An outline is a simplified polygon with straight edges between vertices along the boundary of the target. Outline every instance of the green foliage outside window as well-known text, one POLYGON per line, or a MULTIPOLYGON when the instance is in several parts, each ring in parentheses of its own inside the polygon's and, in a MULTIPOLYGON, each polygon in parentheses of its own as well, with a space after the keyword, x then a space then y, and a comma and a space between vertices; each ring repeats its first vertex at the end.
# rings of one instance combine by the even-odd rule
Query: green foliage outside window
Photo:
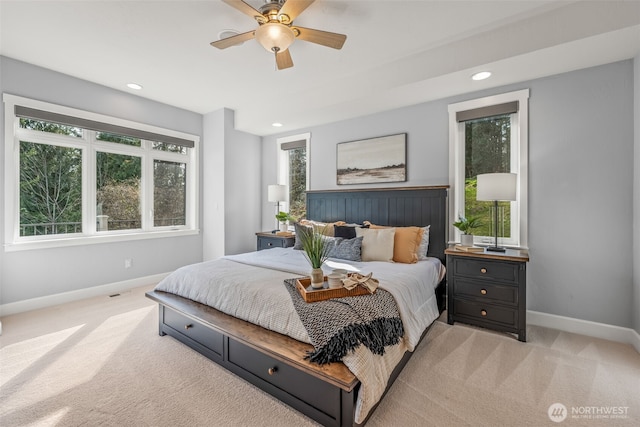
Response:
POLYGON ((97 207, 97 215, 108 215, 108 230, 115 230, 136 229, 141 228, 140 199, 141 165, 141 158, 136 156, 99 152, 96 155, 97 207))
POLYGON ((46 234, 62 234, 82 232, 82 153, 80 149, 62 147, 51 145, 20 141, 20 236, 28 236, 46 234))
MULTIPOLYGON (((477 187, 477 174, 510 172, 511 142, 511 120, 509 115, 502 115, 465 122, 465 217, 476 217, 480 219, 482 225, 474 231, 473 235, 482 236, 493 236, 493 202, 481 201, 476 201, 477 187)), ((504 233, 499 229, 499 236, 510 237, 510 202, 499 202, 499 215, 504 217, 504 233)))
MULTIPOLYGON (((47 143, 20 141, 20 236, 78 233, 82 233, 82 148, 70 148, 47 143)), ((108 230, 138 229, 142 227, 141 208, 142 156, 97 151, 96 156, 96 215, 108 217, 108 230)), ((186 225, 186 163, 154 160, 154 226, 186 225)), ((20 128, 80 138, 85 130, 75 127, 56 123, 20 118, 20 128)), ((137 138, 96 131, 95 138, 99 141, 141 147, 143 142, 137 138)), ((185 154, 187 148, 173 144, 154 142, 151 147, 156 150, 185 154)))
POLYGON ((288 151, 289 155, 289 212, 292 217, 299 219, 306 218, 306 169, 307 157, 305 148, 297 148, 288 151))

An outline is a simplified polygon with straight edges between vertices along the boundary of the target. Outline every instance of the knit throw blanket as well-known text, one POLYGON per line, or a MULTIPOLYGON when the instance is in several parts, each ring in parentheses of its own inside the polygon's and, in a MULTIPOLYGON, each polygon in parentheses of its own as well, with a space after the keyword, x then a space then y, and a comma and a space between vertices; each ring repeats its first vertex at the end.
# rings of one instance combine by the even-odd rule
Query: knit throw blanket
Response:
POLYGON ((343 357, 360 345, 365 345, 373 354, 384 355, 385 347, 398 344, 404 335, 404 329, 396 303, 392 295, 388 292, 378 288, 375 294, 332 299, 310 303, 305 302, 296 287, 295 283, 296 279, 286 279, 284 282, 303 325, 307 331, 314 350, 308 353, 306 358, 318 364, 324 364, 341 361, 343 357))

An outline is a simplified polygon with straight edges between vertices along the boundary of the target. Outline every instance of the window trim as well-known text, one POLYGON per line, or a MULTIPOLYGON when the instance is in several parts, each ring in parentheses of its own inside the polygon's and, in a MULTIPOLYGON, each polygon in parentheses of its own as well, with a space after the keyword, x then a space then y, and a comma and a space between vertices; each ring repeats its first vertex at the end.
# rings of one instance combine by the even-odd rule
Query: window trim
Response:
MULTIPOLYGON (((512 153, 512 162, 511 171, 518 174, 517 201, 516 213, 519 220, 519 231, 517 240, 511 244, 506 243, 502 246, 511 246, 526 249, 528 248, 528 109, 529 89, 515 91, 456 103, 448 105, 449 121, 449 183, 450 187, 449 208, 449 236, 452 236, 453 242, 459 241, 460 231, 453 226, 464 203, 464 167, 465 157, 464 122, 457 122, 457 113, 463 111, 494 106, 515 101, 519 102, 519 110, 513 119, 517 127, 517 153, 512 153)), ((512 138, 516 135, 512 134, 512 138)))
POLYGON ((5 252, 60 247, 182 236, 199 234, 199 174, 198 161, 200 136, 194 135, 150 125, 22 97, 3 93, 5 133, 5 165, 4 248, 5 252), (68 137, 48 134, 39 135, 38 140, 48 140, 54 145, 76 147, 83 144, 82 177, 82 192, 83 232, 74 234, 61 234, 45 237, 19 236, 19 185, 20 181, 19 170, 20 134, 25 134, 19 124, 19 117, 15 113, 16 105, 54 113, 131 129, 137 129, 150 135, 155 134, 165 135, 172 140, 188 140, 193 142, 193 148, 188 148, 187 155, 154 150, 151 146, 151 142, 143 140, 142 147, 118 146, 97 140, 88 145, 90 138, 95 139, 95 130, 86 130, 76 144, 68 144, 68 137), (111 152, 116 154, 137 155, 142 157, 142 171, 146 185, 141 186, 141 199, 149 191, 153 191, 153 160, 184 161, 187 165, 187 180, 185 222, 185 226, 154 227, 151 212, 153 208, 141 203, 140 208, 143 219, 148 216, 151 226, 146 229, 109 231, 97 232, 95 224, 96 207, 90 205, 95 205, 96 189, 91 187, 95 180, 90 177, 95 175, 95 156, 97 151, 111 152))
MULTIPOLYGON (((288 150, 282 149, 282 145, 291 142, 302 140, 306 140, 306 191, 309 191, 310 187, 310 145, 311 133, 305 133, 279 138, 276 139, 277 153, 277 184, 288 186, 289 178, 289 167, 288 150)), ((289 212, 289 189, 287 192, 287 200, 281 209, 282 211, 289 212)))

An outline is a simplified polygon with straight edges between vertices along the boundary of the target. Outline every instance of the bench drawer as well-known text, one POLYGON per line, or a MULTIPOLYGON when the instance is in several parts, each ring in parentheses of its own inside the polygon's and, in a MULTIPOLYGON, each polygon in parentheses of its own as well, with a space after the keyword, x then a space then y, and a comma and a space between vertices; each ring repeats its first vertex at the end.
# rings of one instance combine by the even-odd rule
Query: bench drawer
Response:
POLYGON ((175 311, 164 308, 164 323, 179 333, 193 340, 211 350, 222 357, 223 349, 224 336, 220 333, 175 311))
POLYGON ((228 345, 228 361, 233 364, 271 384, 302 401, 311 404, 318 410, 334 418, 339 418, 340 410, 340 393, 339 389, 311 375, 294 368, 267 355, 229 338, 228 345))

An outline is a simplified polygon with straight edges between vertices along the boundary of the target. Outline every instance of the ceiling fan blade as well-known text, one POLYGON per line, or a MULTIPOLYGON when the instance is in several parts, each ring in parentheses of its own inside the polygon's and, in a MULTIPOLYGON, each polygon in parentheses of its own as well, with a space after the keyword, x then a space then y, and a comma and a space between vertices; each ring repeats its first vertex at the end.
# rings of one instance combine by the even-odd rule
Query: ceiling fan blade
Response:
POLYGON ((279 11, 279 15, 287 15, 289 18, 289 24, 291 22, 301 13, 316 0, 287 0, 279 11))
POLYGON ((291 27, 297 29, 299 33, 296 38, 318 44, 336 49, 341 49, 346 41, 347 36, 342 34, 334 33, 320 30, 301 27, 291 27))
POLYGON ((243 13, 257 20, 259 18, 263 18, 263 15, 257 10, 250 5, 241 0, 221 0, 225 3, 243 13))
POLYGON ((223 49, 240 44, 255 37, 255 30, 243 33, 222 39, 217 41, 211 42, 211 46, 221 49, 223 49))
POLYGON ((276 55, 276 62, 278 70, 280 70, 288 68, 293 67, 293 62, 290 54, 289 49, 286 50, 281 52, 277 52, 276 55))

